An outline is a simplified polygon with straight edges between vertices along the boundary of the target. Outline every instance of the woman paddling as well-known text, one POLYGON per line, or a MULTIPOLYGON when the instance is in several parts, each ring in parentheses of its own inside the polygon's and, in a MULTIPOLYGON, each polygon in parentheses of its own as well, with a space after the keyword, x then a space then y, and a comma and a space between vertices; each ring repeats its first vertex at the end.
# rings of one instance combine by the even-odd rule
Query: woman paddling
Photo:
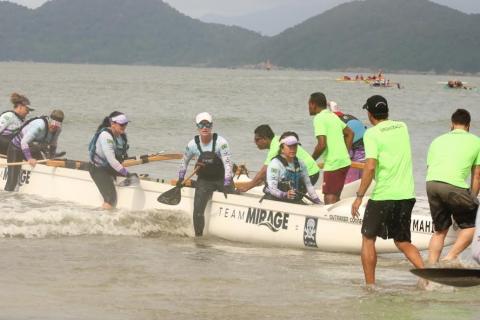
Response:
POLYGON ((114 183, 114 179, 118 176, 130 177, 131 175, 121 163, 127 158, 128 145, 125 131, 129 122, 125 114, 115 111, 105 118, 92 139, 89 146, 89 152, 90 166, 89 171, 92 178, 100 192, 104 200, 102 208, 107 209, 111 209, 115 207, 117 202, 117 194, 114 183))
POLYGON ((13 136, 20 128, 24 124, 25 118, 29 112, 34 110, 29 106, 30 102, 28 98, 24 96, 17 93, 13 93, 10 100, 13 106, 13 110, 9 110, 4 112, 0 114, 0 154, 6 155, 7 153, 8 146, 13 136))
POLYGON ((272 160, 268 166, 267 171, 267 185, 265 189, 265 199, 296 203, 303 203, 302 199, 305 195, 306 190, 312 202, 319 205, 321 202, 310 181, 308 173, 305 164, 296 157, 297 147, 300 144, 294 132, 285 132, 280 138, 280 154, 272 160))

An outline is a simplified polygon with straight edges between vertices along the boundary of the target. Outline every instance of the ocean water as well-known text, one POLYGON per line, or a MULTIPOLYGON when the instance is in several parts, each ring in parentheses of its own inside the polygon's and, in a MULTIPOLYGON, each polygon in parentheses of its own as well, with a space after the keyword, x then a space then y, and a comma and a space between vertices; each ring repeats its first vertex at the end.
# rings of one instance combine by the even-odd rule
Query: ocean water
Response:
MULTIPOLYGON (((0 319, 341 319, 480 319, 479 288, 455 290, 444 287, 431 292, 416 289, 416 278, 408 272, 410 265, 398 254, 380 256, 377 269, 378 290, 371 294, 363 288, 363 275, 359 256, 260 246, 229 242, 214 238, 193 239, 186 236, 190 223, 173 211, 132 212, 119 210, 112 212, 29 196, 0 192, 0 241, 2 269, 0 276, 0 319)), ((329 72, 175 68, 140 66, 118 66, 0 63, 0 105, 5 109, 9 108, 9 95, 15 91, 27 94, 36 110, 34 115, 47 114, 53 108, 64 109, 66 118, 59 148, 66 151, 69 159, 87 160, 87 145, 101 119, 115 109, 125 112, 132 121, 127 130, 133 155, 162 151, 181 152, 195 133, 194 116, 205 110, 213 114, 215 130, 229 141, 235 162, 246 165, 253 172, 261 166, 266 153, 257 150, 253 142, 253 130, 258 124, 269 123, 278 134, 287 130, 297 131, 306 150, 314 150, 312 119, 308 114, 307 99, 312 92, 321 91, 341 106, 343 111, 366 121, 366 113, 360 108, 372 94, 382 94, 389 100, 391 118, 407 122, 411 134, 417 195, 424 200, 425 159, 428 146, 435 137, 449 130, 449 116, 457 108, 467 108, 473 116, 472 132, 480 135, 480 92, 475 90, 448 90, 440 83, 452 78, 447 76, 386 74, 390 79, 401 83, 404 88, 371 88, 367 85, 340 83, 334 80, 342 74, 329 72)), ((178 160, 140 166, 136 171, 160 178, 175 178, 178 160)), ((480 86, 480 78, 461 77, 471 86, 480 86)), ((469 263, 468 252, 462 257, 469 263)), ((415 210, 428 210, 423 206, 415 210)))

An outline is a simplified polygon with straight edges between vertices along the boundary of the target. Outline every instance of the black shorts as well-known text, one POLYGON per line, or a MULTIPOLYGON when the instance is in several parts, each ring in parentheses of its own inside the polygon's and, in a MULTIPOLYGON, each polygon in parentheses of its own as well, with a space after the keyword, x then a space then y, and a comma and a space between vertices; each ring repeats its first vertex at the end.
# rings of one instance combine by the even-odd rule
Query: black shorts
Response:
POLYGON ((362 225, 361 233, 368 238, 380 237, 384 239, 393 239, 397 242, 411 242, 411 234, 410 230, 411 218, 413 207, 416 201, 415 199, 397 200, 386 200, 376 201, 370 199, 367 204, 362 225))
POLYGON ((427 194, 432 218, 435 228, 435 230, 440 231, 448 229, 452 224, 452 217, 460 228, 463 229, 475 227, 476 216, 479 205, 478 200, 471 194, 469 190, 457 187, 447 183, 435 181, 427 181, 427 194))

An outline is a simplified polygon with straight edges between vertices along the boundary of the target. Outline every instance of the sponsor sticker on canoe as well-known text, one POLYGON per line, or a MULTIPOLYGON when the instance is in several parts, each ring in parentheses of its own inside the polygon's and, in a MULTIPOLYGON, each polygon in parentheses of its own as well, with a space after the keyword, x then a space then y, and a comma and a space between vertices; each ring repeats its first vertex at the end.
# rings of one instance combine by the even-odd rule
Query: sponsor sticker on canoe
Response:
POLYGON ((305 219, 305 223, 303 235, 304 245, 307 247, 317 247, 316 238, 317 229, 318 223, 318 218, 312 217, 308 217, 308 215, 305 219))
POLYGON ((241 220, 248 224, 254 224, 268 229, 273 232, 277 232, 281 230, 287 230, 290 214, 283 212, 278 212, 270 210, 261 209, 255 208, 248 208, 248 210, 242 210, 234 209, 226 207, 220 207, 218 215, 227 218, 241 220))

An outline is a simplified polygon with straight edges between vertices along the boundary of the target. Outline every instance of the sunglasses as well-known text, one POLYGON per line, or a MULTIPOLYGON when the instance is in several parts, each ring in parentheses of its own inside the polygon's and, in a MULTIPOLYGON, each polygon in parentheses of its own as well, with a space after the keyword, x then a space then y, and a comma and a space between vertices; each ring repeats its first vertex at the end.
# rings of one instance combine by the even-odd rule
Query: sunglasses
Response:
POLYGON ((213 124, 214 123, 209 123, 209 122, 207 123, 199 123, 197 124, 197 128, 200 129, 206 128, 208 129, 212 128, 213 124))

